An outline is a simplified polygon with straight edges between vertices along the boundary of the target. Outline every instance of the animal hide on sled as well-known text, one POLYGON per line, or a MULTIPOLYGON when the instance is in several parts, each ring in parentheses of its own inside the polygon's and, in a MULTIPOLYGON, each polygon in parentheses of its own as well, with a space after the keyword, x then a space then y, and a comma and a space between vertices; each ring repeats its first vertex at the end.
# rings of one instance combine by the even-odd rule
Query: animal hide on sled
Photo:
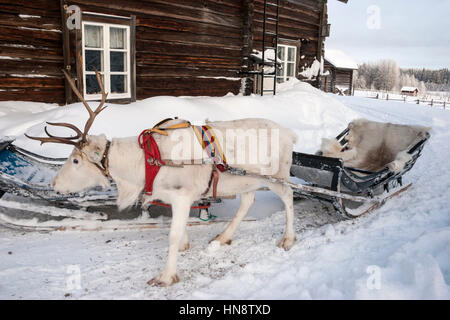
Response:
POLYGON ((403 125, 388 123, 382 123, 363 119, 359 119, 348 124, 349 132, 347 136, 348 143, 344 151, 342 145, 335 139, 323 139, 321 150, 323 156, 341 158, 346 166, 372 171, 378 171, 386 167, 391 171, 396 173, 402 171, 405 165, 412 157, 406 152, 418 142, 426 137, 431 128, 415 125, 403 125))

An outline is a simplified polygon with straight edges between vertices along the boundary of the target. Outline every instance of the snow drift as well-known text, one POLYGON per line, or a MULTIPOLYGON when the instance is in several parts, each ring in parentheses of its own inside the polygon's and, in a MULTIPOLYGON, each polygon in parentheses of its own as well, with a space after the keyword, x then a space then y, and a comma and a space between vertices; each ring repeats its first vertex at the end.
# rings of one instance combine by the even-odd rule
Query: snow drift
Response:
MULTIPOLYGON (((329 137, 344 129, 349 122, 358 115, 330 96, 306 83, 294 79, 279 86, 279 94, 273 97, 249 96, 236 96, 231 94, 223 97, 178 97, 162 96, 150 98, 127 105, 108 103, 108 107, 97 118, 90 131, 92 135, 104 133, 108 138, 118 137, 137 136, 143 130, 152 126, 161 120, 170 117, 178 117, 188 120, 193 124, 203 124, 207 118, 211 121, 232 120, 243 118, 266 118, 274 121, 285 127, 292 129, 298 136, 295 151, 314 152, 319 148, 322 137, 329 137)), ((88 116, 84 107, 80 102, 63 107, 48 106, 49 110, 32 114, 18 116, 14 114, 0 118, 0 136, 17 136, 16 145, 31 151, 49 156, 60 157, 69 156, 72 146, 48 144, 40 146, 38 142, 30 140, 22 135, 26 132, 33 136, 42 136, 44 132, 45 121, 56 122, 70 122, 81 128, 88 116)), ((24 102, 0 102, 0 110, 11 108, 18 110, 24 106, 24 102)), ((51 128, 56 135, 67 135, 66 129, 56 128, 51 128)), ((96 106, 98 102, 91 102, 92 107, 96 106)))

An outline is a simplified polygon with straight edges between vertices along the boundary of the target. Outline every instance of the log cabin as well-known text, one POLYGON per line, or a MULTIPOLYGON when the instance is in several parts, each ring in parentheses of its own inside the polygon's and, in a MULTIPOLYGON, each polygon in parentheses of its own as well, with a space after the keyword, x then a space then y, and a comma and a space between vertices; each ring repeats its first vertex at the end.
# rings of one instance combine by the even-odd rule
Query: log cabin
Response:
MULTIPOLYGON (((62 69, 66 69, 75 80, 78 87, 87 100, 99 100, 99 88, 95 80, 95 69, 100 72, 111 102, 125 103, 160 95, 185 96, 224 96, 227 92, 249 94, 259 91, 255 84, 262 77, 252 56, 271 47, 276 48, 278 61, 274 64, 282 66, 277 73, 275 83, 286 81, 293 77, 299 77, 300 70, 323 56, 324 40, 329 33, 326 0, 97 0, 0 0, 0 100, 20 100, 57 103, 62 105, 78 101, 63 76, 62 69)), ((317 87, 321 82, 315 81, 317 87)))
POLYGON ((353 88, 354 71, 358 69, 358 65, 350 56, 339 50, 334 50, 328 49, 325 51, 324 64, 324 73, 326 76, 321 77, 321 87, 326 92, 337 93, 343 95, 353 95, 354 87, 353 88))
POLYGON ((401 94, 407 96, 417 96, 419 92, 418 88, 416 87, 408 87, 406 86, 401 88, 401 94))

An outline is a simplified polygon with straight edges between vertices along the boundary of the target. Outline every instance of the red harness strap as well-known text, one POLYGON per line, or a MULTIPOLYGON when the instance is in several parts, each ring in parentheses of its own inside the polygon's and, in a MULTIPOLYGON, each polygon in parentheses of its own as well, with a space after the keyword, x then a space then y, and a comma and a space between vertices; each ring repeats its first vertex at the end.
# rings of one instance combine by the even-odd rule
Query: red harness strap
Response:
POLYGON ((149 130, 144 130, 139 136, 138 141, 140 146, 143 150, 145 155, 145 178, 146 176, 145 193, 148 195, 152 195, 153 185, 154 180, 161 166, 166 164, 162 161, 158 146, 155 140, 152 135, 154 133, 149 130))

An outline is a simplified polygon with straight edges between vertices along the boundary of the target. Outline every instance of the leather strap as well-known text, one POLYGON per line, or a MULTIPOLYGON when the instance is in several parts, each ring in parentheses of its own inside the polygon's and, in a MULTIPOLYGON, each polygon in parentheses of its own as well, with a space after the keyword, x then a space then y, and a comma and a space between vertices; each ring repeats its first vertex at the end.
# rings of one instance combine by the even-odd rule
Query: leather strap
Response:
POLYGON ((210 190, 212 185, 213 188, 213 198, 216 199, 217 197, 217 187, 219 178, 219 174, 217 170, 216 166, 213 166, 207 189, 205 191, 202 195, 202 196, 206 196, 210 190))
POLYGON ((109 168, 108 163, 109 163, 108 159, 109 151, 111 145, 111 141, 107 140, 107 142, 105 146, 105 150, 103 154, 102 159, 100 162, 101 165, 94 163, 102 172, 105 177, 111 177, 109 173, 109 168))

